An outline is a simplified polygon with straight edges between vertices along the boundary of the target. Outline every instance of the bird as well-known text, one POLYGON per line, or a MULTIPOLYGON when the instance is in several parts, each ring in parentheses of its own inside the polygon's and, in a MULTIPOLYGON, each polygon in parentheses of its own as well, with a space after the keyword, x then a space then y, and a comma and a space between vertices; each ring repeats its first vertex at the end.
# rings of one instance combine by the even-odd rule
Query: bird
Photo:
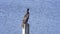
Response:
POLYGON ((28 8, 26 13, 23 19, 23 24, 26 24, 28 22, 29 16, 29 8, 28 8))

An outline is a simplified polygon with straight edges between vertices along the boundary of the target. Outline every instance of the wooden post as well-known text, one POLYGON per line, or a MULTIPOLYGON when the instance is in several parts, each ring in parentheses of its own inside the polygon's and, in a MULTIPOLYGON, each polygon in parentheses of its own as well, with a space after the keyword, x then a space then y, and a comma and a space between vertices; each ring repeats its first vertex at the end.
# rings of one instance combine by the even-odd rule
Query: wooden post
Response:
POLYGON ((23 24, 24 27, 22 27, 22 34, 29 34, 29 24, 23 24))

